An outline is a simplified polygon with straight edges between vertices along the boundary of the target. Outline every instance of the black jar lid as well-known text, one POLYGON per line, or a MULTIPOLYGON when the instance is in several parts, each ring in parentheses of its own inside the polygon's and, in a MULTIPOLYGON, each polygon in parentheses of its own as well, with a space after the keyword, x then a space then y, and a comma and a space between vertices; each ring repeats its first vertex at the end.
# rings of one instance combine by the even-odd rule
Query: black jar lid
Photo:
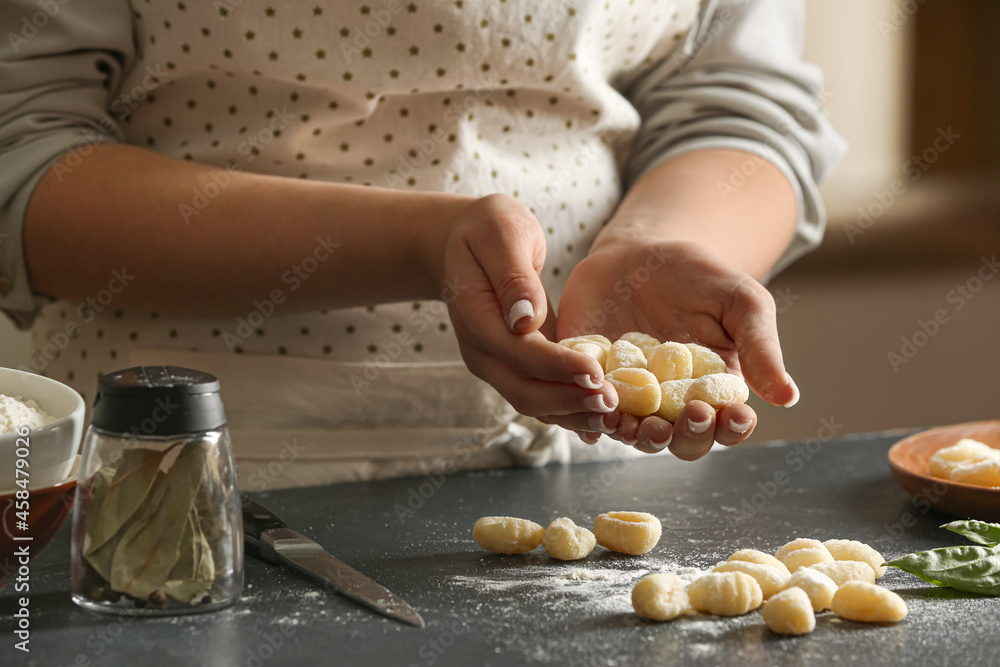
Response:
POLYGON ((92 426, 100 430, 141 438, 148 436, 169 436, 215 429, 225 425, 225 417, 218 379, 209 373, 175 366, 139 366, 115 371, 100 377, 91 420, 92 426))

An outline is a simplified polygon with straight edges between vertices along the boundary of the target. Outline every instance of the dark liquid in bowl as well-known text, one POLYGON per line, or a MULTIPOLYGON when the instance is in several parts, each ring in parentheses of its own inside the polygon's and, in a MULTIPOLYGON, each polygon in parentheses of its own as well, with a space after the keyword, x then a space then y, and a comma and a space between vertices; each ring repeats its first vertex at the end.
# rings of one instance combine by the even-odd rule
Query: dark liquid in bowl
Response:
POLYGON ((23 509, 18 508, 15 492, 0 495, 0 589, 9 581, 16 578, 19 568, 23 565, 21 551, 27 546, 28 558, 34 558, 51 540, 71 510, 76 483, 74 479, 57 485, 36 490, 29 490, 29 509, 26 529, 20 524, 23 519, 23 509), (32 539, 16 539, 29 537, 32 539))

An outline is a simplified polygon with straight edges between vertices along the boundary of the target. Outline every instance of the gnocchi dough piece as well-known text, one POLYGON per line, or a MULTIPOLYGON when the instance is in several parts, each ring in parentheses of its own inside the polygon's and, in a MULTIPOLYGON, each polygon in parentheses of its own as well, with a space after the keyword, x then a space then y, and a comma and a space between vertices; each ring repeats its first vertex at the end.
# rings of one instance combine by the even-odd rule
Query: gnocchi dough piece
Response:
POLYGON ((1000 487, 1000 458, 992 458, 986 460, 960 465, 951 471, 950 480, 957 482, 987 487, 1000 487))
POLYGON ((695 400, 704 401, 717 410, 733 403, 745 403, 749 396, 749 388, 743 379, 735 375, 727 373, 716 373, 702 376, 694 381, 689 387, 684 398, 685 403, 695 400))
POLYGON ((852 560, 838 561, 834 560, 815 564, 808 567, 829 576, 837 584, 838 588, 849 581, 864 581, 874 584, 875 580, 875 573, 867 563, 852 560))
POLYGON ((710 374, 726 373, 727 369, 726 363, 717 353, 706 347, 693 343, 687 343, 686 346, 691 350, 693 367, 691 377, 697 378, 710 374))
POLYGON ((785 565, 793 575, 797 569, 823 562, 834 561, 833 557, 822 543, 815 539, 799 538, 783 546, 774 556, 785 565))
POLYGON ((769 565, 738 560, 736 561, 728 561, 715 567, 712 572, 742 572, 754 578, 757 582, 761 589, 763 598, 765 600, 785 589, 790 575, 785 568, 779 569, 769 565))
POLYGON ((834 613, 850 620, 873 623, 883 623, 898 622, 907 616, 907 608, 905 602, 898 594, 874 584, 858 581, 849 581, 839 588, 833 599, 831 607, 834 613))
POLYGON ((815 616, 810 598, 805 591, 797 587, 791 587, 776 594, 765 602, 762 611, 763 618, 769 629, 777 634, 792 635, 800 635, 812 632, 815 628, 815 616))
POLYGON ((628 342, 637 347, 643 352, 645 358, 648 360, 651 353, 654 348, 660 345, 660 341, 656 338, 647 334, 639 332, 629 332, 622 335, 618 340, 628 342))
POLYGON ((569 518, 563 517, 552 521, 547 529, 545 529, 542 544, 547 553, 552 557, 563 561, 580 560, 590 554, 594 547, 596 542, 594 534, 585 528, 577 525, 569 518))
POLYGON ((560 340, 559 344, 564 346, 572 350, 580 352, 594 358, 604 367, 607 359, 607 354, 611 346, 611 342, 605 337, 601 335, 585 335, 560 340))
POLYGON ((995 450, 984 443, 968 438, 963 438, 953 445, 942 449, 933 454, 928 461, 928 469, 932 476, 950 480, 952 471, 962 465, 975 463, 996 457, 1000 457, 1000 451, 995 450))
POLYGON ((485 549, 497 553, 510 555, 528 552, 538 547, 542 542, 544 529, 541 525, 525 519, 500 516, 481 517, 473 526, 473 537, 478 544, 485 549))
POLYGON ((646 368, 646 359, 641 349, 626 341, 619 340, 612 344, 607 354, 605 370, 609 373, 620 368, 646 368))
POLYGON ((873 569, 876 579, 881 577, 886 573, 885 560, 879 552, 867 544, 854 540, 832 539, 823 543, 836 561, 858 561, 866 563, 873 569))
POLYGON ((654 374, 659 382, 688 379, 692 377, 693 360, 690 350, 687 346, 674 342, 667 342, 653 347, 648 356, 647 369, 654 374))
POLYGON ((636 614, 641 617, 661 621, 671 620, 690 610, 690 604, 683 580, 672 574, 651 574, 638 581, 634 587, 631 596, 632 604, 636 614))
POLYGON ((742 572, 715 572, 702 576, 687 586, 687 592, 691 606, 697 611, 723 616, 737 616, 742 615, 759 607, 764 599, 760 587, 754 578, 742 572))
POLYGON ((615 511, 599 515, 595 520, 594 533, 598 544, 610 550, 631 555, 644 555, 654 548, 661 536, 661 523, 657 517, 643 512, 615 511))
POLYGON ((787 576, 790 576, 790 572, 783 563, 773 556, 762 551, 750 549, 742 549, 734 553, 729 557, 728 561, 743 561, 765 565, 769 565, 776 568, 787 576))
POLYGON ((788 582, 788 588, 797 587, 803 590, 808 596, 811 602, 813 610, 817 612, 830 608, 834 596, 839 586, 827 575, 813 568, 805 567, 797 570, 790 578, 788 582))
MULTIPOLYGON (((640 417, 651 415, 659 409, 661 402, 661 388, 654 375, 644 368, 619 368, 608 373, 605 377, 615 389, 619 398, 619 408, 621 412, 640 417)), ((613 347, 611 355, 615 352, 613 347)), ((609 354, 609 365, 611 358, 609 354)))
POLYGON ((672 423, 676 422, 686 404, 684 398, 688 389, 695 380, 690 378, 686 379, 674 380, 661 382, 660 385, 661 394, 660 405, 655 414, 660 417, 672 423))

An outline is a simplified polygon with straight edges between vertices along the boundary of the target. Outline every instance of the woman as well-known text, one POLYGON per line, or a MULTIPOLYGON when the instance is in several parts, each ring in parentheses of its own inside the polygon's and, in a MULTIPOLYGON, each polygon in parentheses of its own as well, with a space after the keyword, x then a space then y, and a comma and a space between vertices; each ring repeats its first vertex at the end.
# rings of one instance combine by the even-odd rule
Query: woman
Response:
POLYGON ((1 307, 25 327, 33 321, 32 367, 92 395, 97 375, 122 366, 157 363, 197 367, 220 375, 244 483, 258 488, 611 455, 612 440, 689 459, 748 438, 757 418, 747 405, 728 406, 717 415, 705 403, 691 402, 674 426, 660 419, 623 416, 597 362, 553 342, 587 330, 613 338, 633 329, 671 340, 699 342, 718 350, 759 396, 775 405, 792 405, 799 394, 782 363, 771 298, 759 282, 819 243, 825 218, 816 185, 840 158, 844 145, 822 114, 820 73, 799 60, 804 10, 802 0, 663 0, 497 3, 434 0, 147 2, 79 0, 41 12, 31 0, 15 0, 0 7, 3 24, 19 26, 0 51, 0 222, 7 241, 0 246, 1 307))

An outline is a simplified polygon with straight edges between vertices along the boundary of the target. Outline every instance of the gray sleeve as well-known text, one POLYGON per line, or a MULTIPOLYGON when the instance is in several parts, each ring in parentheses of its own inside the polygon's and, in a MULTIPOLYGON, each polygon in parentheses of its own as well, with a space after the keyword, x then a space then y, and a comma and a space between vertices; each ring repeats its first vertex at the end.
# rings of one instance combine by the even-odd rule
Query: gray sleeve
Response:
POLYGON ((135 58, 134 27, 129 0, 1 0, 0 21, 4 34, 0 39, 0 309, 22 327, 29 325, 42 301, 28 285, 23 248, 23 227, 25 212, 36 185, 52 164, 66 153, 77 148, 82 156, 92 144, 122 140, 117 118, 109 115, 111 96, 135 58))
MULTIPOLYGON (((627 94, 642 117, 642 126, 625 167, 625 187, 630 187, 646 172, 672 158, 688 152, 712 148, 728 148, 746 151, 779 167, 795 189, 799 210, 796 234, 769 277, 818 245, 822 238, 826 215, 817 186, 832 170, 846 151, 846 143, 835 131, 825 115, 823 81, 818 67, 801 61, 805 15, 805 0, 704 0, 695 24, 682 45, 632 84, 627 94)), ((740 185, 741 178, 755 169, 750 159, 742 175, 734 173, 730 183, 719 183, 721 197, 740 185)))

